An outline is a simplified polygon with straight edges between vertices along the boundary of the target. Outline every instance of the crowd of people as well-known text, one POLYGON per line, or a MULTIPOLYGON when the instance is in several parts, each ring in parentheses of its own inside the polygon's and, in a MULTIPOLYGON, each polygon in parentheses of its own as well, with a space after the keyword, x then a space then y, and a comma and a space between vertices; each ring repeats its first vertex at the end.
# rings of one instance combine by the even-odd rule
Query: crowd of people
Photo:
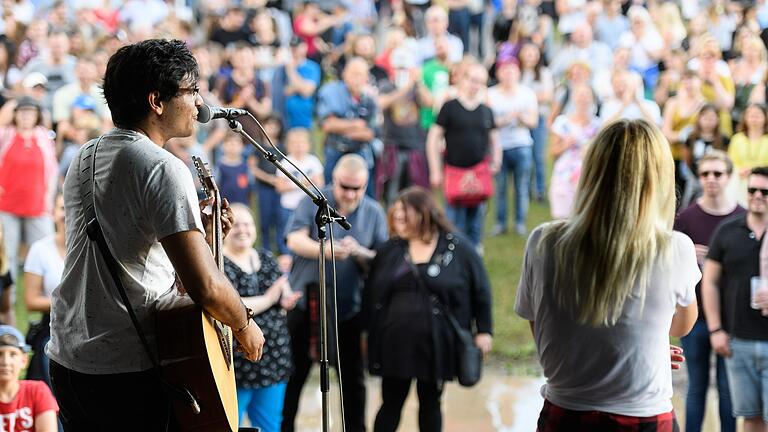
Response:
MULTIPOLYGON (((325 254, 337 260, 339 341, 348 431, 365 430, 365 368, 383 378, 383 404, 375 420, 375 431, 396 430, 410 381, 417 380, 421 431, 441 431, 440 399, 444 382, 456 376, 450 330, 436 328, 429 297, 433 294, 463 326, 473 331, 478 348, 487 353, 492 345, 490 286, 482 261, 484 237, 508 234, 528 237, 530 201, 547 202, 553 219, 577 220, 582 227, 586 187, 599 188, 598 179, 586 178, 585 158, 604 127, 619 120, 641 120, 661 131, 673 157, 675 228, 691 237, 704 278, 696 291, 699 316, 690 334, 682 338, 689 374, 685 430, 701 430, 712 350, 717 353, 721 430, 734 430, 734 416, 768 419, 753 399, 730 397, 728 377, 744 389, 755 383, 731 371, 750 344, 768 340, 760 310, 743 306, 757 268, 766 192, 760 167, 768 166, 768 49, 768 3, 731 0, 321 0, 162 1, 13 0, 4 2, 0 30, 0 322, 15 325, 14 303, 23 300, 28 310, 44 314, 33 335, 32 377, 50 380, 45 350, 54 288, 62 281, 69 231, 64 220, 63 181, 83 144, 111 130, 144 121, 106 100, 101 87, 111 58, 122 47, 152 38, 181 40, 197 61, 195 72, 159 92, 195 103, 246 109, 262 123, 269 137, 293 164, 291 173, 303 172, 352 223, 352 231, 334 229, 335 241, 325 254), (394 356, 381 348, 406 331, 422 337, 394 356), (741 225, 717 228, 728 217, 747 217, 741 225), (737 247, 740 235, 753 246, 749 256, 737 247), (491 200, 495 202, 492 227, 484 227, 491 200), (23 280, 26 294, 17 300, 14 285, 23 280), (368 333, 367 358, 359 339, 368 333)), ((237 220, 225 243, 226 274, 255 315, 266 339, 263 364, 253 365, 237 356, 240 414, 267 431, 293 431, 303 384, 318 353, 315 308, 318 304, 317 239, 313 203, 283 174, 219 120, 195 125, 191 136, 175 136, 161 144, 193 172, 192 155, 208 160, 237 220)), ((690 291, 676 292, 680 307, 690 306, 690 291)), ((535 242, 561 233, 536 230, 535 242)), ((535 322, 529 304, 517 312, 535 322)), ((569 405, 561 393, 548 402, 569 405)), ((88 374, 74 363, 59 365, 88 374)), ((622 164, 615 169, 639 175, 622 164)), ((742 356, 738 368, 750 370, 742 356)))

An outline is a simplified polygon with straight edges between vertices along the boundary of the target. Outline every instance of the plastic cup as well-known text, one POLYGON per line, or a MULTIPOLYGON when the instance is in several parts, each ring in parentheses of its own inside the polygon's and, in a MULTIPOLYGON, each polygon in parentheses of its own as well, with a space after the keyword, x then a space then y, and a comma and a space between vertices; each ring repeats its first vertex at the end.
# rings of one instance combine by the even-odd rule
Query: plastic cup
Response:
POLYGON ((757 292, 763 292, 768 291, 768 278, 764 278, 757 276, 751 277, 751 291, 750 302, 751 308, 756 309, 761 309, 756 303, 757 292))

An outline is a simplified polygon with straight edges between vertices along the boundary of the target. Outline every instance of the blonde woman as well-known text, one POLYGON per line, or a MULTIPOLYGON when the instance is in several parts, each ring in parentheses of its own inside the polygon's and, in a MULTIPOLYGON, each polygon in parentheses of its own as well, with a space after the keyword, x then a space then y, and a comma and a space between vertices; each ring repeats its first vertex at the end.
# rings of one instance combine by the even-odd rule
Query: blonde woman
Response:
POLYGON ((706 34, 699 38, 692 50, 696 55, 687 63, 690 69, 697 71, 702 81, 701 91, 706 101, 715 105, 720 112, 721 127, 724 134, 730 137, 733 132, 731 111, 734 107, 735 95, 735 86, 727 64, 722 59, 722 55, 717 40, 710 35, 706 34))
POLYGON ((658 29, 666 48, 677 48, 681 47, 683 41, 687 35, 687 31, 678 6, 673 2, 664 2, 656 8, 651 13, 656 28, 658 29))
POLYGON ((672 231, 675 205, 674 166, 668 143, 658 128, 643 120, 621 120, 610 124, 600 132, 587 150, 572 217, 567 221, 552 222, 539 227, 531 234, 526 249, 515 310, 523 318, 529 320, 547 383, 543 389, 545 401, 538 423, 538 431, 588 430, 621 431, 621 424, 632 425, 634 430, 653 425, 659 430, 677 430, 671 399, 672 393, 669 336, 683 336, 689 332, 697 317, 695 286, 701 276, 697 263, 694 245, 687 236, 672 231))
POLYGON ((768 113, 763 105, 757 104, 751 104, 745 109, 743 118, 738 127, 738 132, 731 139, 728 149, 728 155, 733 162, 735 174, 729 186, 729 196, 733 197, 743 206, 747 206, 747 179, 753 167, 768 165, 768 113))

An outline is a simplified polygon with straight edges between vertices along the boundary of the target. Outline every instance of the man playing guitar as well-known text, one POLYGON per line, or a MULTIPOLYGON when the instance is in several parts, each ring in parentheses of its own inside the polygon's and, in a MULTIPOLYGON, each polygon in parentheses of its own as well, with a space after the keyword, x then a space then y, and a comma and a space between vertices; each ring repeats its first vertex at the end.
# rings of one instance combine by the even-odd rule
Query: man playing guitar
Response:
MULTIPOLYGON (((139 338, 96 244, 86 235, 86 205, 95 202, 95 214, 110 250, 118 264, 120 279, 150 348, 156 347, 154 323, 157 302, 176 295, 175 281, 177 277, 193 301, 218 321, 230 327, 247 359, 257 361, 261 356, 264 337, 224 274, 219 271, 209 249, 211 230, 205 231, 191 174, 185 165, 162 147, 170 138, 191 136, 199 107, 203 102, 197 87, 199 71, 194 57, 182 41, 148 40, 120 48, 109 60, 102 88, 116 128, 103 135, 96 145, 93 167, 93 197, 80 193, 79 167, 92 161, 75 157, 64 184, 67 242, 64 276, 52 296, 51 340, 46 350, 51 360, 52 387, 61 407, 61 418, 65 431, 162 431, 175 429, 168 397, 139 338)), ((228 232, 233 222, 232 213, 224 202, 222 216, 223 232, 228 232)))

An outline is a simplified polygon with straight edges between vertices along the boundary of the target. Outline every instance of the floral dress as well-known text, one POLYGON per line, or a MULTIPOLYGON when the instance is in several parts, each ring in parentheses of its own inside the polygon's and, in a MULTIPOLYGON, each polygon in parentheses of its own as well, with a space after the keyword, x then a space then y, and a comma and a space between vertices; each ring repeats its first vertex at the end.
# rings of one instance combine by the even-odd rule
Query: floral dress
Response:
MULTIPOLYGON (((277 303, 265 311, 254 316, 254 320, 263 332, 265 340, 262 359, 256 363, 249 362, 240 352, 236 351, 234 359, 237 388, 251 389, 267 387, 278 383, 287 381, 292 371, 290 340, 285 313, 277 303)), ((257 250, 261 265, 258 270, 252 273, 247 273, 232 261, 225 257, 224 262, 224 272, 242 297, 249 297, 263 295, 267 290, 282 274, 272 253, 264 250, 257 250)))
POLYGON ((585 126, 575 124, 567 115, 561 115, 556 118, 551 128, 552 132, 564 138, 570 137, 575 139, 576 143, 564 151, 554 163, 552 173, 549 196, 551 212, 554 219, 564 219, 570 217, 573 207, 574 199, 580 176, 584 152, 591 139, 595 136, 600 126, 599 118, 595 117, 585 126))

